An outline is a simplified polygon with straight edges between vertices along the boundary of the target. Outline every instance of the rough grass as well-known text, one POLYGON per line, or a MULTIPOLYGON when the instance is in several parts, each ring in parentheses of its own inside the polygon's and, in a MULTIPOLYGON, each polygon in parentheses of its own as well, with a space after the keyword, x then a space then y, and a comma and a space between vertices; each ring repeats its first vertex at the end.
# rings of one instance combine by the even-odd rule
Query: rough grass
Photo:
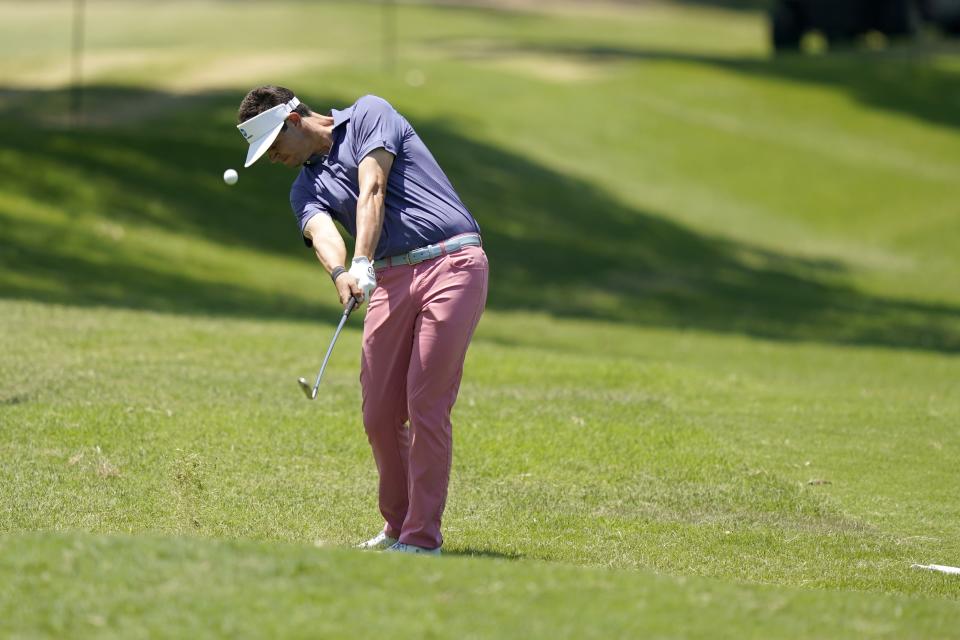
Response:
POLYGON ((958 348, 960 344, 959 266, 951 234, 957 230, 958 53, 947 44, 811 59, 766 60, 759 14, 686 4, 553 11, 401 6, 401 53, 393 73, 381 72, 376 7, 339 3, 204 4, 92 2, 85 125, 66 127, 66 6, 3 2, 18 28, 0 43, 0 173, 0 506, 0 634, 12 636, 313 636, 400 630, 411 636, 951 637, 960 618, 956 579, 910 569, 912 562, 960 564, 958 348), (364 92, 384 94, 410 117, 480 221, 493 268, 490 305, 471 350, 455 419, 456 454, 445 528, 447 557, 425 563, 346 550, 376 530, 375 473, 358 417, 359 316, 344 330, 317 401, 305 403, 294 380, 315 370, 339 312, 328 281, 301 246, 284 200, 290 174, 260 165, 227 189, 219 175, 242 158, 242 142, 232 129, 233 111, 247 85, 268 79, 294 86, 314 107, 341 106, 364 92), (263 67, 197 84, 243 50, 240 35, 265 27, 263 67), (323 40, 306 39, 321 15, 331 26, 323 40))

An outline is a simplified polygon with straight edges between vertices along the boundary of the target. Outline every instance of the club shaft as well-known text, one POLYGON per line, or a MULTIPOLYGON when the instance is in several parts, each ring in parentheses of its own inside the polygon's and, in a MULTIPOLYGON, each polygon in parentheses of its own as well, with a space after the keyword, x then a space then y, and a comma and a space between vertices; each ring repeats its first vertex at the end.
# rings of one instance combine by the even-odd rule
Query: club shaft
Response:
POLYGON ((325 369, 339 335, 349 316, 356 304, 355 300, 351 299, 344 311, 337 328, 326 353, 311 393, 311 398, 315 398, 325 369))

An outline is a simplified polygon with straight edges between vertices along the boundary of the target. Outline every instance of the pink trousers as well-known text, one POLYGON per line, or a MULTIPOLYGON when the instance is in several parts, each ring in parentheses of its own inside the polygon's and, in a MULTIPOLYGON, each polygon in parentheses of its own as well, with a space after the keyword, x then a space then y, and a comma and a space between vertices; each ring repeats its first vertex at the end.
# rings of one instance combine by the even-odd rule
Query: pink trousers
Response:
POLYGON ((452 428, 450 415, 458 394, 466 351, 485 305, 488 285, 488 262, 481 247, 466 247, 456 252, 414 265, 390 267, 377 271, 378 288, 373 292, 365 318, 361 368, 364 424, 379 474, 379 508, 385 521, 384 533, 405 543, 427 548, 442 546, 441 521, 446 501, 452 457, 452 428))

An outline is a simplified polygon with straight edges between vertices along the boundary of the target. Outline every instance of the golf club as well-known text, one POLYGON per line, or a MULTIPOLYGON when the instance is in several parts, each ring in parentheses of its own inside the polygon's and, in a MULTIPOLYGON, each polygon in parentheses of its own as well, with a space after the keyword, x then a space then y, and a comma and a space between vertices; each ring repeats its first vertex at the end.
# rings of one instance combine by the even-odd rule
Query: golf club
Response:
POLYGON ((330 356, 337 339, 346 321, 351 313, 357 305, 357 298, 351 297, 345 307, 337 329, 329 346, 313 387, 311 388, 307 380, 303 377, 298 378, 298 382, 308 399, 312 400, 316 398, 321 379, 330 356))

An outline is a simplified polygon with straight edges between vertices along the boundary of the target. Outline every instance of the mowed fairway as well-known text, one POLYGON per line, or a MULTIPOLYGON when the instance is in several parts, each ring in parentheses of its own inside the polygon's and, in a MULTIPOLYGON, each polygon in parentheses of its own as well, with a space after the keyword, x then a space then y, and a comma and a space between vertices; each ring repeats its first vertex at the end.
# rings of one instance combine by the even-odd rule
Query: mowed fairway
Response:
POLYGON ((940 41, 825 57, 768 60, 762 14, 689 3, 536 9, 403 5, 397 9, 397 57, 384 61, 379 4, 338 3, 130 2, 89 0, 83 126, 68 127, 70 3, 0 2, 0 577, 0 637, 755 637, 960 638, 960 578, 911 569, 912 563, 960 565, 960 46, 940 41), (350 318, 315 402, 305 401, 295 378, 315 375, 340 313, 328 278, 301 242, 286 200, 291 172, 259 163, 227 188, 221 172, 241 165, 246 146, 234 128, 235 108, 247 89, 264 81, 285 84, 322 112, 373 92, 397 105, 424 138, 481 224, 492 269, 489 305, 470 351, 454 419, 455 455, 441 559, 362 553, 349 548, 377 531, 376 474, 360 419, 359 358, 362 313, 350 318))

